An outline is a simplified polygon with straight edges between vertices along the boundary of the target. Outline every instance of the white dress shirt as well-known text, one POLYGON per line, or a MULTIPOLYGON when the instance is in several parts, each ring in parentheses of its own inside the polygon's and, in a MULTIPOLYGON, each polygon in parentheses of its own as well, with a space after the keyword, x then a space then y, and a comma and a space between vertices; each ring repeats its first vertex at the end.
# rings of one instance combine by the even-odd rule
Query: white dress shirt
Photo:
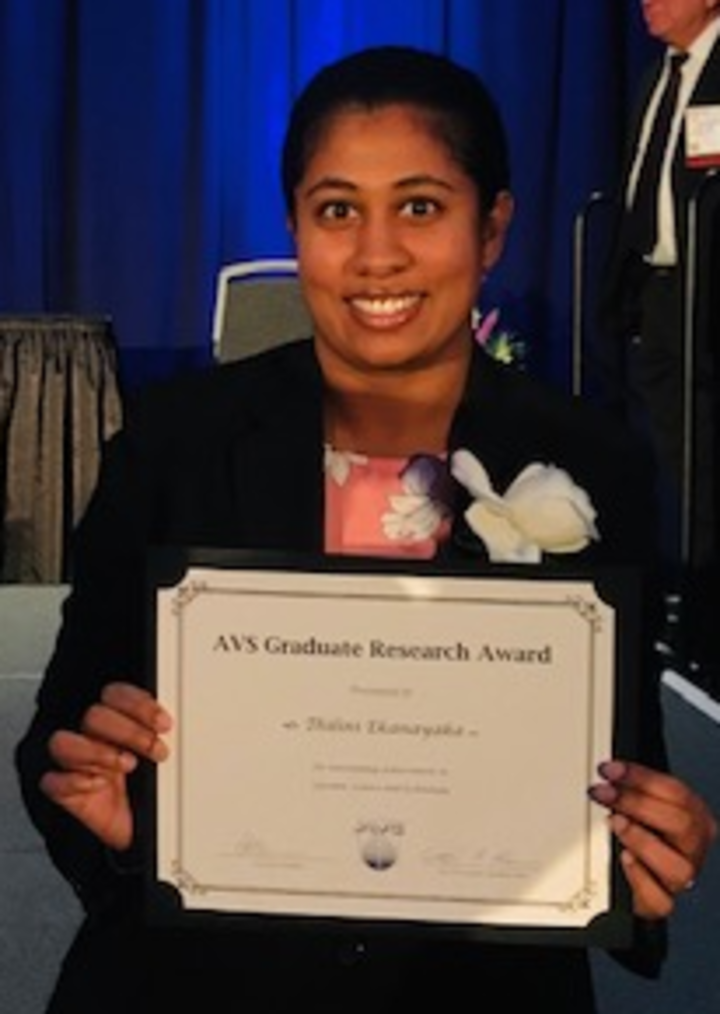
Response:
MULTIPOLYGON (((658 237, 656 245, 648 260, 655 266, 674 266, 677 262, 677 244, 671 178, 671 169, 686 109, 699 77, 714 45, 720 34, 720 17, 716 17, 694 41, 687 51, 688 57, 681 70, 682 78, 678 99, 661 173, 658 198, 658 237)), ((626 200, 627 206, 631 204, 640 167, 655 115, 670 67, 670 56, 677 51, 669 47, 665 57, 665 68, 658 81, 646 111, 640 134, 638 147, 629 179, 626 200)))

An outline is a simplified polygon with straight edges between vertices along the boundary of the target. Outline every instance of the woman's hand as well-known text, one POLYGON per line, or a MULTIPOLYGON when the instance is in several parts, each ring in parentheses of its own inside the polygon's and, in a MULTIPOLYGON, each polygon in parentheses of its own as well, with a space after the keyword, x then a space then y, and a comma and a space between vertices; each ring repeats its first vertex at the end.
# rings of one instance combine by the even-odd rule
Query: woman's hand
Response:
POLYGON ((589 791, 591 798, 611 811, 610 826, 622 846, 620 858, 632 892, 634 914, 647 919, 663 919, 672 912, 677 895, 693 886, 702 869, 707 853, 718 833, 717 823, 705 802, 682 781, 673 776, 635 763, 612 760, 599 765, 599 773, 605 781, 591 787, 589 791))
POLYGON ((116 850, 129 849, 133 836, 133 817, 127 790, 127 776, 135 770, 140 760, 159 762, 168 757, 168 748, 161 736, 171 729, 171 718, 150 693, 129 683, 116 682, 105 685, 99 701, 88 708, 82 719, 79 732, 58 729, 51 737, 48 746, 51 757, 57 767, 45 773, 40 782, 41 789, 50 799, 80 821, 106 845, 116 850))

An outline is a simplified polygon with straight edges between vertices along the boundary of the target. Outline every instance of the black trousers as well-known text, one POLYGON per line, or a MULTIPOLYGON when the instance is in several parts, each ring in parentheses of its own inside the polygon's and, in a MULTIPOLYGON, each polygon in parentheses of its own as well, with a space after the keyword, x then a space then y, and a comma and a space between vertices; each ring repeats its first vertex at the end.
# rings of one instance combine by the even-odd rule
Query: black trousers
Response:
POLYGON ((351 936, 329 939, 306 933, 253 935, 231 931, 177 930, 147 930, 139 921, 89 921, 83 926, 66 959, 47 1014, 162 1014, 184 1010, 209 1014, 251 1011, 255 1014, 365 1014, 369 1010, 382 1014, 431 1009, 448 1013, 482 1008, 487 1013, 535 1009, 540 999, 553 1014, 596 1014, 588 956, 581 948, 481 945, 470 942, 424 943, 401 938, 359 943, 351 936))
POLYGON ((701 569, 712 564, 717 552, 716 441, 716 385, 708 337, 698 333, 691 385, 686 382, 687 349, 685 345, 683 283, 682 275, 676 270, 648 271, 640 296, 640 316, 638 334, 630 340, 628 374, 633 411, 639 414, 640 424, 645 426, 655 449, 664 491, 670 500, 673 539, 667 544, 670 559, 682 560, 682 525, 689 531, 689 562, 693 568, 701 569), (687 480, 691 481, 689 502, 682 502, 687 480), (689 514, 683 515, 683 507, 689 508, 689 514))
POLYGON ((710 669, 717 669, 718 647, 715 612, 720 595, 720 579, 718 575, 718 510, 717 377, 713 361, 712 336, 700 326, 696 330, 696 344, 692 362, 692 385, 687 381, 688 356, 682 274, 676 270, 647 271, 639 292, 639 332, 629 340, 627 373, 629 410, 637 425, 644 428, 655 450, 658 467, 658 485, 663 511, 664 546, 670 582, 682 597, 682 654, 710 669))

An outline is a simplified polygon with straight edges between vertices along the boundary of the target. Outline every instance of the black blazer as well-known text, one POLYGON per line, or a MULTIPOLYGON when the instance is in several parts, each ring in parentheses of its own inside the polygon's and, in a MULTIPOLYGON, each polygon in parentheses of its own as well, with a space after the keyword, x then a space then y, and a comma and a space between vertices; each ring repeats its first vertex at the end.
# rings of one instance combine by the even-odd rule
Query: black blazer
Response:
MULTIPOLYGON (((146 681, 145 572, 147 545, 188 545, 321 552, 323 539, 323 384, 311 341, 302 341, 238 362, 192 374, 147 393, 127 407, 125 425, 107 447, 96 492, 75 536, 73 588, 64 606, 62 627, 39 694, 37 712, 16 753, 20 780, 28 810, 61 873, 74 885, 89 915, 74 952, 79 981, 90 981, 88 951, 99 970, 98 942, 88 943, 122 912, 134 911, 125 935, 116 933, 113 949, 117 955, 139 937, 144 783, 141 772, 132 785, 138 804, 138 846, 127 855, 113 856, 77 823, 47 801, 38 788, 39 777, 49 765, 46 743, 51 730, 74 725, 110 678, 146 681)), ((502 366, 477 349, 474 356, 466 391, 452 428, 451 446, 470 448, 483 463, 500 492, 531 460, 562 466, 588 492, 596 508, 600 540, 568 563, 590 562, 653 566, 655 556, 652 470, 644 449, 636 447, 629 434, 584 404, 540 384, 517 368, 502 366)), ((664 763, 657 674, 649 663, 643 676, 643 737, 639 753, 656 766, 664 763)), ((471 537, 459 518, 437 564, 484 558, 480 543, 471 537)), ((586 984, 585 959, 577 953, 568 960, 586 984)), ((657 970, 658 952, 651 953, 647 970, 657 970)), ((548 970, 561 960, 557 951, 544 967, 548 970)), ((466 502, 458 490, 458 516, 466 502)))

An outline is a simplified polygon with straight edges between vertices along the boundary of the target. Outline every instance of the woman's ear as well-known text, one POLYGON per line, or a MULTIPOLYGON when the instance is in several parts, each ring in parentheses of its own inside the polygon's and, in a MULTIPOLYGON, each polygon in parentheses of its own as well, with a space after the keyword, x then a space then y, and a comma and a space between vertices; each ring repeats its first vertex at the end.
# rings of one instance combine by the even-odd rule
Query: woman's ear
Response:
POLYGON ((489 214, 485 217, 482 225, 483 243, 483 263, 486 271, 492 268, 500 257, 504 248, 507 233, 513 217, 515 204, 514 199, 510 191, 504 190, 498 193, 489 214))

